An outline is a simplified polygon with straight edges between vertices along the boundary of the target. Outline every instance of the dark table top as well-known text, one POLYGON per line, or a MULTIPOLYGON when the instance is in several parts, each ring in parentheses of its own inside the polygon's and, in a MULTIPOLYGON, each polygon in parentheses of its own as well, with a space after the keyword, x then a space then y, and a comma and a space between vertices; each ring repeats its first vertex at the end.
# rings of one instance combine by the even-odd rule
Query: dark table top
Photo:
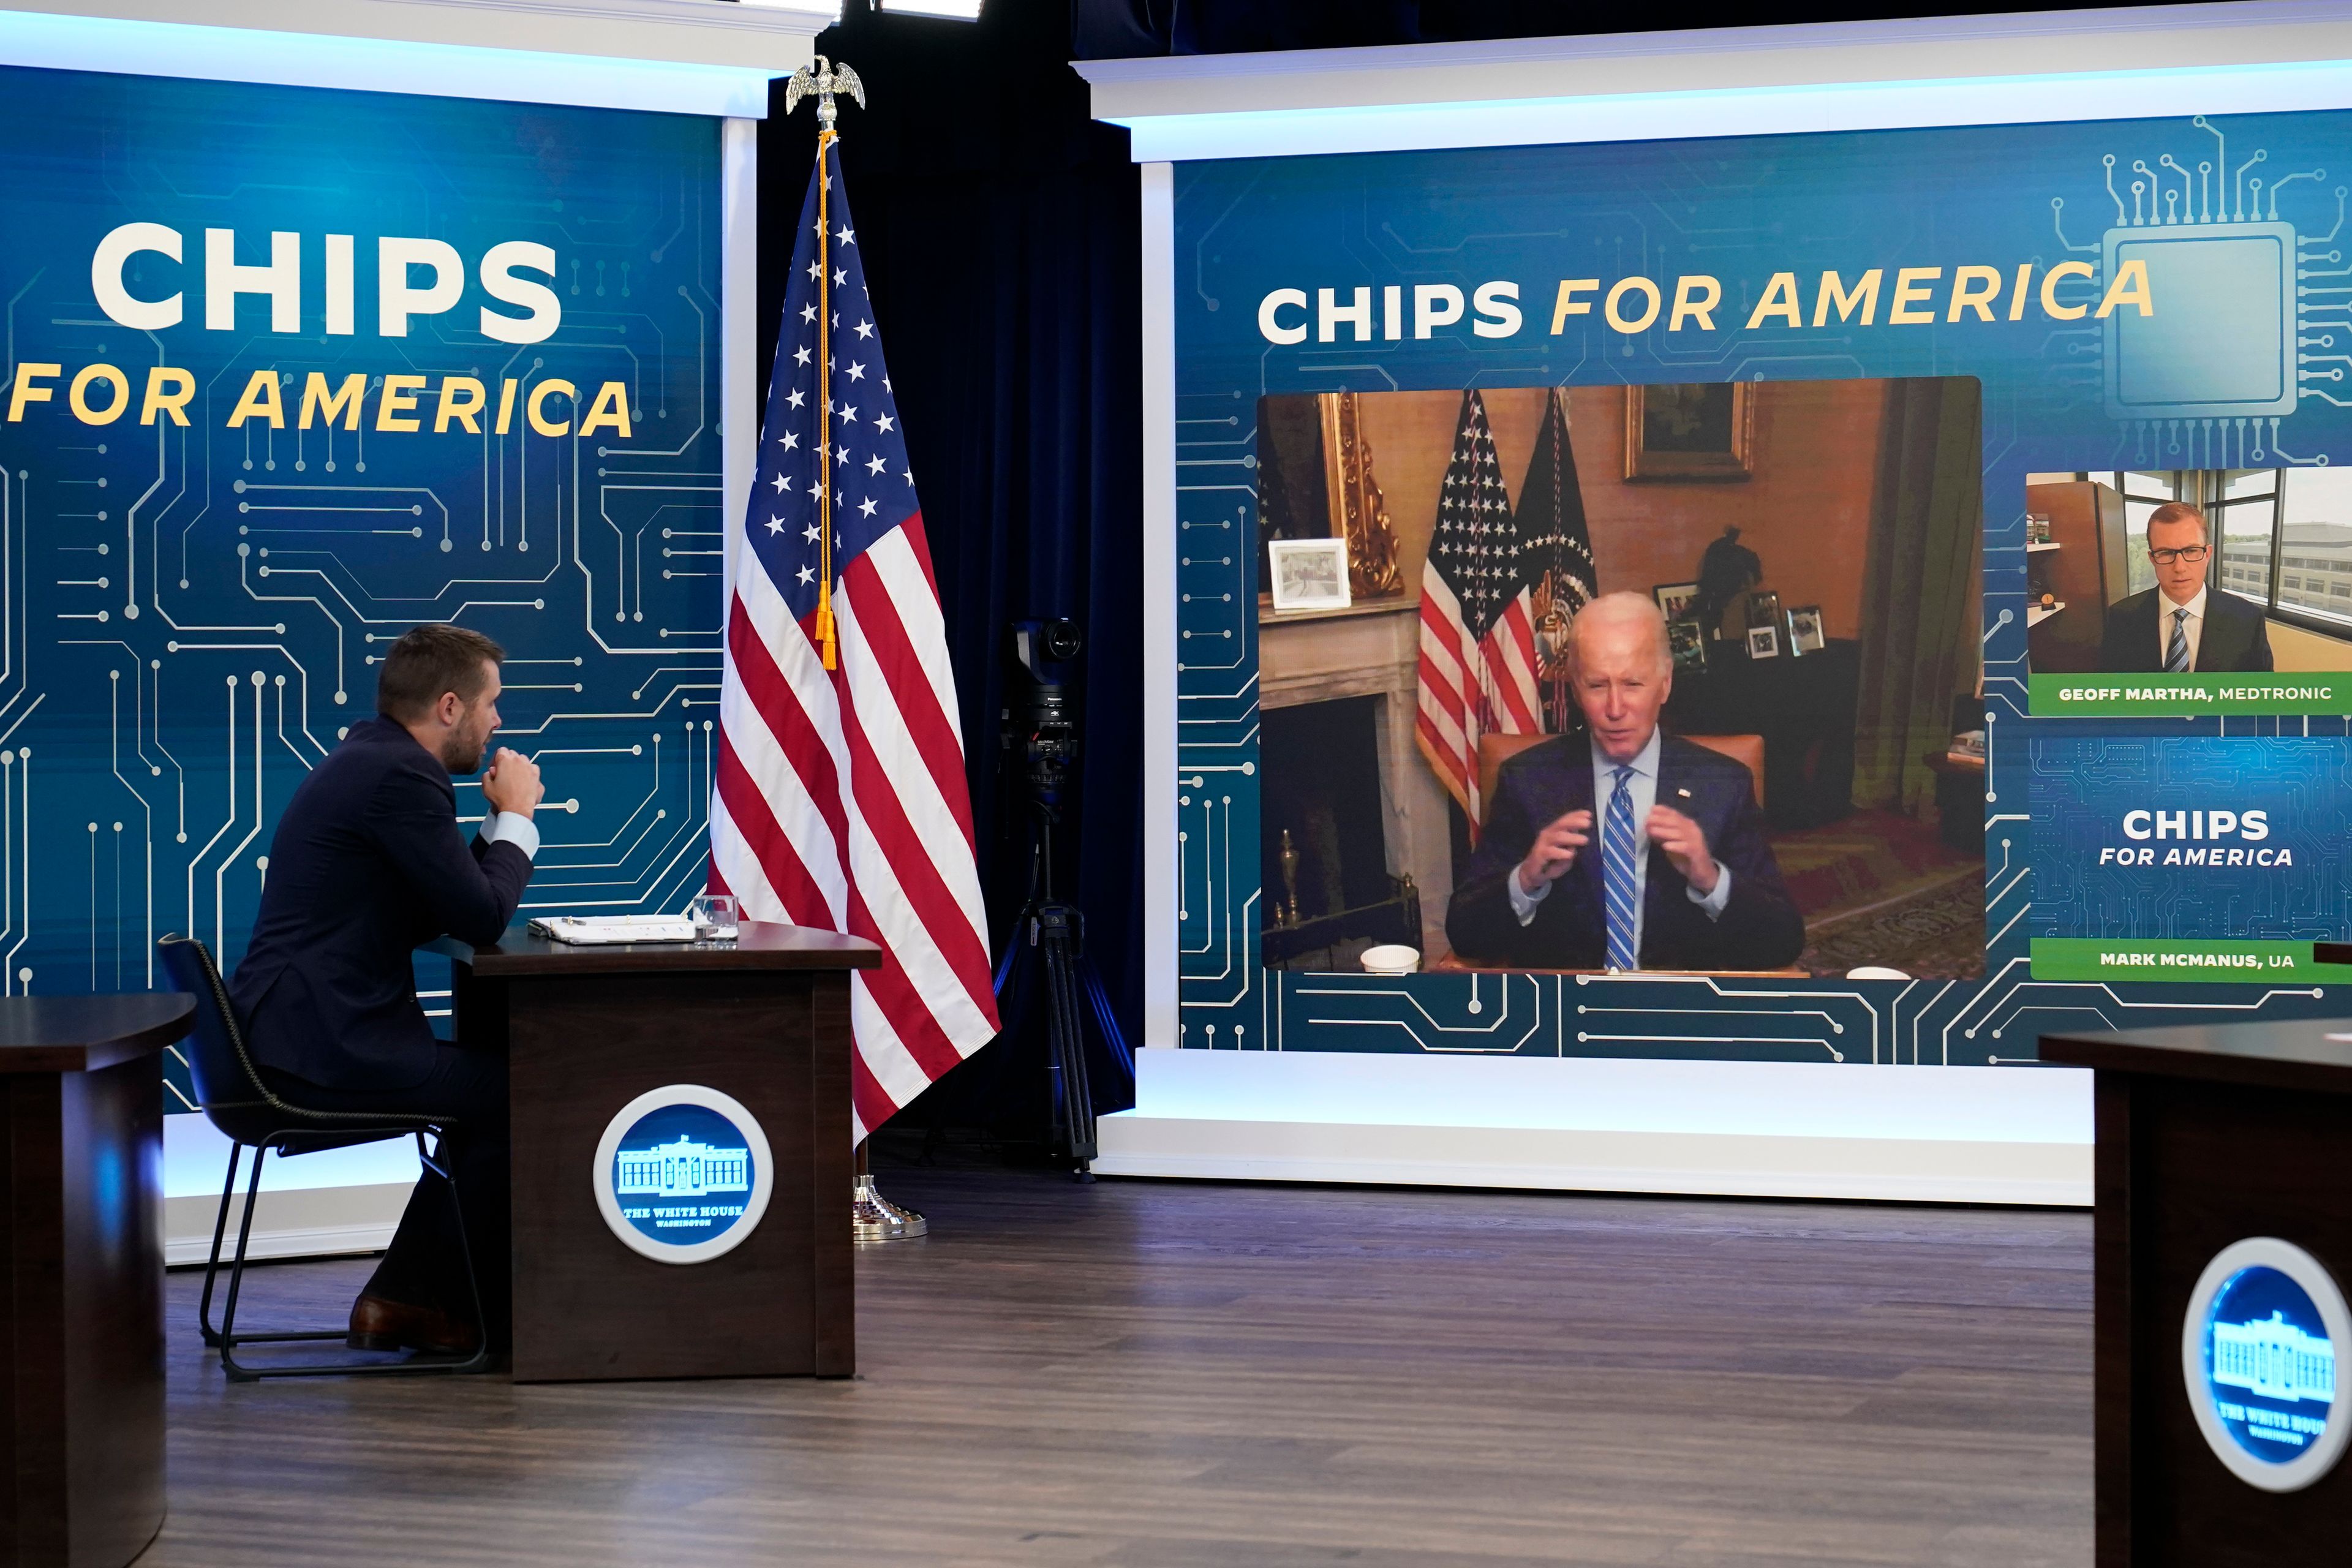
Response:
POLYGON ((446 937, 431 944, 431 949, 471 968, 478 978, 503 978, 709 971, 784 971, 875 968, 881 963, 881 950, 870 942, 840 933, 782 924, 742 921, 736 941, 710 942, 656 942, 573 946, 530 935, 521 923, 509 929, 496 946, 478 948, 446 937))
POLYGON ((2043 1061, 2120 1071, 2318 1092, 2352 1093, 2352 1020, 2307 1019, 2042 1036, 2040 1054, 2043 1061), (2331 1041, 2330 1033, 2347 1037, 2331 1041))
POLYGON ((0 997, 0 1073, 14 1074, 94 1071, 161 1050, 187 1035, 195 998, 179 992, 121 994, 0 997))

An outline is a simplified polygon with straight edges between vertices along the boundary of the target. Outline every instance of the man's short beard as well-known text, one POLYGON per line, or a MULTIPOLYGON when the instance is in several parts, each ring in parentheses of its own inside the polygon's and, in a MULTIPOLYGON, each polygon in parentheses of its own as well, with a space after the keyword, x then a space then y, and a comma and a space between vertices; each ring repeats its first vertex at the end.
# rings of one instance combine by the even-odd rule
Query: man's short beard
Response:
POLYGON ((470 705, 461 716, 457 726, 447 737, 438 759, 454 776, 479 772, 487 756, 488 736, 470 734, 474 716, 470 705))

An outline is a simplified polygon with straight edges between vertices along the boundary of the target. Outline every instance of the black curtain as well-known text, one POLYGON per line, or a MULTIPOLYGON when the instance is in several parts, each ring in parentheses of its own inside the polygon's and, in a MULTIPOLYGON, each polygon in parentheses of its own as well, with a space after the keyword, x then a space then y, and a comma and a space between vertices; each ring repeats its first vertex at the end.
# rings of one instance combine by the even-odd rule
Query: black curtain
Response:
MULTIPOLYGON (((1129 1042, 1139 1037, 1141 1008, 1141 591, 1139 184, 1124 131, 1090 121, 1086 86, 1068 67, 1068 14, 1058 5, 995 3, 977 25, 852 11, 816 47, 858 70, 870 108, 841 105, 843 176, 908 442, 943 603, 995 952, 1026 890, 1029 840, 1016 801, 1009 816, 998 737, 1010 620, 1067 616, 1086 633, 1083 759, 1078 804, 1060 842, 1059 891, 1087 911, 1087 942, 1129 1042)), ((809 106, 786 119, 779 80, 760 134, 762 398, 797 218, 814 163, 815 127, 809 106)), ((1032 1042, 998 1042, 930 1093, 905 1121, 971 1120, 972 1079, 1024 1079, 1032 1042)))

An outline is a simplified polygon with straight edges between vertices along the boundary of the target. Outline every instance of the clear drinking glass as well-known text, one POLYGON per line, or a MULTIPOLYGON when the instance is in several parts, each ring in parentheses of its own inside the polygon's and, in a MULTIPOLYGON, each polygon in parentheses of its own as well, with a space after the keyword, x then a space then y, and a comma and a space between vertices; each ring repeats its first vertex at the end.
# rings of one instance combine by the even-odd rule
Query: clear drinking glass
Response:
POLYGON ((687 906, 686 915, 694 924, 698 940, 731 940, 738 936, 738 905, 734 896, 707 893, 697 894, 687 906))

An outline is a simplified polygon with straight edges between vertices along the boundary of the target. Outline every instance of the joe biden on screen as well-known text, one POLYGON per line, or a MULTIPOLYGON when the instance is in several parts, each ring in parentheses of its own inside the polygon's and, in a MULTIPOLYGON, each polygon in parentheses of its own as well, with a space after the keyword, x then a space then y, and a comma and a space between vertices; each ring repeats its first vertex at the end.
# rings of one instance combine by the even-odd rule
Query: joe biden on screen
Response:
POLYGON ((1790 965, 1804 948, 1804 927, 1769 848, 1748 769, 1738 761, 1660 731, 1658 715, 1671 690, 1673 668, 1663 616, 1650 599, 1627 592, 1600 596, 1575 618, 1570 632, 1571 686, 1586 718, 1588 733, 1552 737, 1512 756, 1501 766, 1479 843, 1449 905, 1447 936, 1457 956, 1473 963, 1537 969, 1763 970, 1790 965))

